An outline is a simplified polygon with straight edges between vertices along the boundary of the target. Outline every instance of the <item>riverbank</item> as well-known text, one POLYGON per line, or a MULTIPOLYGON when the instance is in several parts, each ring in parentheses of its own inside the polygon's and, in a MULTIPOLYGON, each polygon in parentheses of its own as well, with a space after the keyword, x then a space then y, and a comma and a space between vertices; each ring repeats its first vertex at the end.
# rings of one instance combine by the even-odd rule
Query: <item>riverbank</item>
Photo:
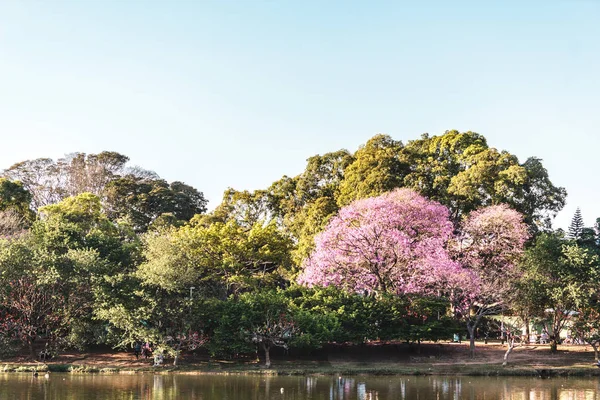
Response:
POLYGON ((600 376, 600 369, 594 363, 592 347, 581 345, 561 345, 557 354, 550 354, 548 345, 538 345, 518 347, 513 352, 506 367, 502 367, 502 358, 506 348, 499 343, 484 344, 477 343, 475 359, 468 358, 468 343, 425 343, 419 349, 402 344, 372 343, 364 346, 330 346, 308 357, 279 354, 274 354, 272 367, 268 369, 257 360, 216 360, 201 356, 188 356, 183 358, 177 367, 168 364, 158 367, 153 367, 150 360, 136 360, 131 353, 115 352, 65 353, 47 363, 32 362, 23 356, 0 361, 0 372, 26 372, 39 371, 85 373, 169 373, 192 374, 255 374, 278 375, 437 375, 496 376, 600 376))

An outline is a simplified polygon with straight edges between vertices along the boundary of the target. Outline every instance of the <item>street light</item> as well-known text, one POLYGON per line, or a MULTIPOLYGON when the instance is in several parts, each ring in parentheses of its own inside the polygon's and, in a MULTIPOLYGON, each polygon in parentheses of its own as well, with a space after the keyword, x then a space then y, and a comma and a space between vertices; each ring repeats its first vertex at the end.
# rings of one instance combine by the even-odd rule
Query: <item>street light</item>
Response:
POLYGON ((194 300, 193 299, 193 290, 196 288, 194 287, 190 287, 190 301, 194 300))

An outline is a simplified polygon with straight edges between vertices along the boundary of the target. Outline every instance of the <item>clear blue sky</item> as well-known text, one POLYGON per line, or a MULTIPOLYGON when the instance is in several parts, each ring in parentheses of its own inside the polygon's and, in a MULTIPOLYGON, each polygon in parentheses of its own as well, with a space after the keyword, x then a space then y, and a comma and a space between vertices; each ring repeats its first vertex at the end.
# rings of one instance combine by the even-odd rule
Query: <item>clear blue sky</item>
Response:
POLYGON ((168 180, 182 180, 202 190, 215 207, 225 188, 261 189, 285 174, 295 175, 302 171, 308 156, 344 148, 354 150, 374 134, 385 133, 405 141, 426 132, 437 135, 448 129, 471 130, 484 134, 492 146, 517 154, 522 160, 533 155, 543 159, 554 183, 568 188, 568 204, 555 223, 565 227, 579 205, 588 224, 600 215, 598 164, 600 113, 600 0, 528 1, 342 1, 326 0, 163 1, 91 0, 54 1, 0 0, 0 169, 22 160, 40 157, 59 157, 72 151, 95 152, 114 149, 131 157, 133 163, 155 171, 168 180))

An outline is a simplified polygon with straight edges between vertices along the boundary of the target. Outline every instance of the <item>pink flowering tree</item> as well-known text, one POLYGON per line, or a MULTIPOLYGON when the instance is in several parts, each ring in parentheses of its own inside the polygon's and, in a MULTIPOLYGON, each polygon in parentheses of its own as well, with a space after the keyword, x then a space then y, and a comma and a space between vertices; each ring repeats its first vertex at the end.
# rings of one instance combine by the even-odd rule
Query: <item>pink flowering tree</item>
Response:
POLYGON ((471 212, 462 223, 460 233, 450 246, 454 257, 471 275, 471 279, 460 282, 453 292, 457 313, 467 321, 467 328, 470 338, 470 355, 474 357, 475 336, 476 330, 482 318, 487 315, 497 315, 505 308, 512 291, 514 280, 519 276, 515 264, 523 251, 524 245, 529 236, 527 226, 523 221, 523 216, 505 205, 495 205, 471 212))
POLYGON ((334 286, 357 292, 384 292, 396 294, 412 293, 437 294, 440 284, 464 275, 461 265, 450 257, 445 245, 454 233, 447 208, 440 204, 429 200, 409 189, 398 189, 380 196, 358 200, 341 209, 336 217, 331 220, 326 229, 315 237, 315 250, 305 261, 298 281, 308 286, 334 286))

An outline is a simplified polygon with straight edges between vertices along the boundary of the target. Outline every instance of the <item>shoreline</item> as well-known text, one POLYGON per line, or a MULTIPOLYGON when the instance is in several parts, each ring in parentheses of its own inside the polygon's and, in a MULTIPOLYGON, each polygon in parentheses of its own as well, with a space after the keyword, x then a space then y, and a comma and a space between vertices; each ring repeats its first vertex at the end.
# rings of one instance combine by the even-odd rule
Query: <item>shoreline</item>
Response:
POLYGON ((84 374, 136 374, 140 373, 159 374, 218 375, 309 376, 359 375, 406 376, 428 375, 437 376, 524 376, 531 377, 600 376, 600 368, 595 364, 592 349, 583 345, 561 346, 557 354, 550 354, 548 346, 522 346, 515 349, 511 355, 508 366, 503 367, 501 362, 506 348, 499 343, 477 344, 475 359, 468 358, 468 344, 428 343, 423 345, 418 354, 410 348, 396 343, 373 343, 363 346, 335 346, 322 351, 317 359, 280 355, 274 358, 271 368, 267 368, 256 359, 221 360, 190 355, 183 358, 178 366, 171 366, 168 361, 160 367, 151 367, 151 360, 133 360, 131 353, 113 351, 82 353, 66 353, 46 363, 32 361, 24 357, 0 360, 0 373, 25 373, 40 372, 84 374))
POLYGON ((157 367, 148 366, 144 367, 99 366, 80 364, 50 363, 46 364, 10 363, 1 363, 0 368, 0 374, 25 373, 42 372, 76 374, 101 374, 105 375, 122 374, 168 374, 191 375, 250 375, 273 376, 333 376, 337 375, 350 376, 368 375, 375 376, 475 376, 538 377, 542 378, 551 377, 587 377, 600 376, 600 368, 591 363, 587 366, 514 365, 504 367, 500 364, 447 364, 443 366, 427 365, 412 366, 403 364, 394 366, 363 365, 323 366, 292 365, 280 366, 275 365, 268 369, 261 365, 236 365, 223 368, 218 366, 210 367, 199 365, 182 365, 177 367, 169 365, 157 367))

